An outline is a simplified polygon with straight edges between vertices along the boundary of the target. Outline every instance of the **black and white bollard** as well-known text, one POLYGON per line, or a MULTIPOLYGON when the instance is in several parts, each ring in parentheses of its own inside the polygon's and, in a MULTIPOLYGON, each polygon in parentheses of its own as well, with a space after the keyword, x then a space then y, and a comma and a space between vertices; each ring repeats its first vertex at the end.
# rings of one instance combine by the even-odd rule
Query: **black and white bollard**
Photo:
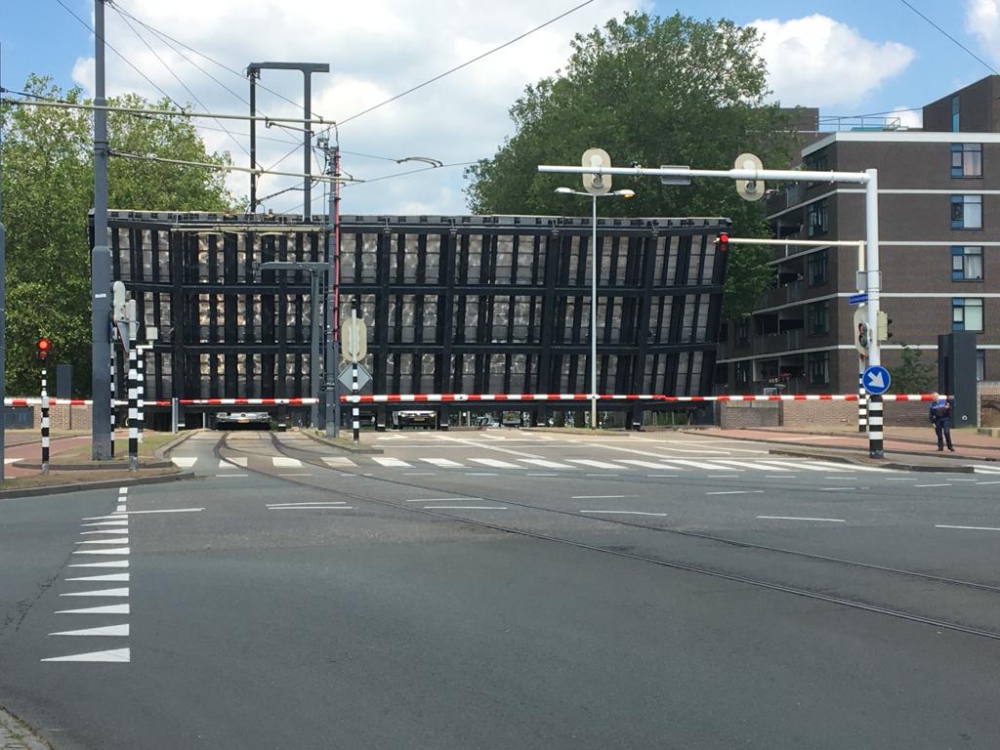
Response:
POLYGON ((41 474, 49 474, 50 450, 50 428, 49 399, 47 391, 47 369, 43 367, 41 370, 41 429, 42 453, 41 474))
POLYGON ((115 439, 116 417, 115 411, 116 391, 115 383, 116 377, 114 342, 112 344, 110 362, 110 451, 110 457, 114 459, 115 451, 115 439))
POLYGON ((871 458, 884 458, 883 421, 883 400, 881 395, 870 395, 868 414, 869 440, 869 453, 871 458))
POLYGON ((145 375, 145 347, 142 345, 136 345, 137 357, 137 429, 138 441, 142 441, 144 429, 144 397, 145 375))
POLYGON ((866 433, 868 430, 868 397, 867 392, 864 386, 864 364, 862 360, 859 376, 858 405, 858 421, 859 433, 866 433))
POLYGON ((360 427, 359 404, 357 397, 359 392, 358 381, 359 372, 358 369, 358 362, 352 363, 352 395, 355 397, 352 409, 352 418, 353 444, 359 444, 360 440, 360 427))
POLYGON ((128 387, 128 453, 129 469, 134 471, 138 469, 138 413, 137 402, 138 398, 137 377, 137 352, 134 344, 130 347, 129 354, 128 387))

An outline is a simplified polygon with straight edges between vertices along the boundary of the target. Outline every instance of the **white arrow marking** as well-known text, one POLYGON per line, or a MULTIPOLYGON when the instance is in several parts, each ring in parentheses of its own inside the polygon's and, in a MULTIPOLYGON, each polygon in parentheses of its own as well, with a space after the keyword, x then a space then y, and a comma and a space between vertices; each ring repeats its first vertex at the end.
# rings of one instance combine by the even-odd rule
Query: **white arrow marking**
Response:
POLYGON ((73 568, 128 568, 130 563, 126 560, 120 561, 112 561, 72 564, 67 567, 73 568))
POLYGON ((129 597, 129 587, 123 587, 121 588, 115 588, 59 594, 63 597, 129 597))
POLYGON ((115 545, 121 545, 129 543, 128 537, 115 537, 117 538, 107 539, 83 540, 76 543, 81 545, 85 544, 92 545, 100 544, 115 545))
POLYGON ((129 624, 118 625, 78 630, 57 632, 48 634, 51 636, 101 636, 124 637, 130 636, 129 624))
POLYGON ((71 610, 56 611, 56 614, 113 614, 126 615, 130 614, 130 604, 119 604, 88 608, 71 610))
POLYGON ((94 549, 78 549, 72 554, 107 555, 130 555, 130 547, 122 547, 120 548, 94 549))
POLYGON ((870 373, 868 377, 869 377, 869 385, 875 388, 880 389, 884 388, 885 384, 882 372, 878 371, 879 372, 870 373))
POLYGON ((130 648, 112 650, 72 655, 61 657, 42 659, 43 662, 96 662, 119 663, 130 663, 130 648))
POLYGON ((105 582, 129 582, 130 578, 130 573, 115 573, 112 574, 68 578, 63 580, 70 581, 82 581, 105 582))

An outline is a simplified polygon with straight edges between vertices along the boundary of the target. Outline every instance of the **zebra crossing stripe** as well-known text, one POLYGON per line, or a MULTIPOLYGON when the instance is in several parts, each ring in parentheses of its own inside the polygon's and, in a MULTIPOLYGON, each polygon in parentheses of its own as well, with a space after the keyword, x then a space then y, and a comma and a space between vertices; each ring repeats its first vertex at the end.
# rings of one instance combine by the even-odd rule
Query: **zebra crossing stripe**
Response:
POLYGON ((461 463, 449 459, 439 458, 422 458, 421 461, 443 468, 464 468, 461 463))
POLYGON ((518 459, 522 462, 546 468, 561 469, 574 469, 577 468, 570 465, 543 459, 518 459))
POLYGON ((480 458, 469 458, 470 461, 494 468, 512 468, 517 469, 524 468, 515 464, 496 459, 480 458))
POLYGON ((679 469, 669 464, 652 462, 650 461, 631 459, 616 459, 621 463, 644 468, 662 470, 687 470, 685 469, 679 469))
POLYGON ((412 468, 411 464, 398 458, 386 457, 373 457, 373 461, 384 467, 393 468, 412 468))
POLYGON ((607 462, 595 460, 583 459, 566 459, 570 462, 594 468, 620 470, 624 467, 607 462))

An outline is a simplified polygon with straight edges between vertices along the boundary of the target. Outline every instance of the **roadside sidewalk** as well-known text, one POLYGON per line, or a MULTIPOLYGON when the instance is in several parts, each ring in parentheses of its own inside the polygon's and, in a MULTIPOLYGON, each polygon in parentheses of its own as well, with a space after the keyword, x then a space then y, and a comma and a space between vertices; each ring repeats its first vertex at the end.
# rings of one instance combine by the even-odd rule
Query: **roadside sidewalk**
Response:
POLYGON ((28 726, 0 707, 0 750, 49 750, 50 746, 35 735, 28 726))
MULTIPOLYGON (((1000 461, 1000 440, 966 430, 954 430, 952 434, 955 452, 938 452, 934 430, 930 428, 886 426, 885 431, 884 450, 887 458, 906 456, 922 457, 925 461, 940 462, 945 466, 959 463, 1000 461)), ((711 429, 699 431, 701 435, 730 439, 759 441, 782 445, 790 449, 807 449, 811 451, 821 451, 834 455, 867 456, 869 444, 867 435, 839 430, 822 431, 818 429, 797 431, 779 428, 758 428, 754 429, 711 429)))

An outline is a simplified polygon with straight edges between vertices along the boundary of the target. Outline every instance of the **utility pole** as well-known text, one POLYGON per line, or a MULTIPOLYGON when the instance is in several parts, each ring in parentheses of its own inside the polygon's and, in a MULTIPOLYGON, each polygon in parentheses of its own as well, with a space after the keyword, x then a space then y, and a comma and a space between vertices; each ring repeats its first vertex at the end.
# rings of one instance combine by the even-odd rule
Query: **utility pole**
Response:
MULTIPOLYGON (((2 129, 2 121, 0 121, 0 399, 6 398, 6 381, 5 377, 6 353, 6 267, 5 228, 3 222, 3 185, 2 152, 3 148, 2 129)), ((0 482, 5 481, 5 430, 6 408, 0 400, 0 482)), ((2 46, 0 46, 0 80, 2 80, 2 46)))
POLYGON ((108 241, 108 147, 105 81, 105 0, 95 0, 95 81, 94 146, 95 197, 94 204, 94 244, 91 257, 92 351, 92 459, 98 460, 111 458, 111 405, 104 396, 110 391, 110 375, 108 364, 111 355, 110 342, 111 284, 112 259, 108 241))
POLYGON ((339 437, 341 416, 340 391, 337 369, 340 358, 339 323, 339 293, 340 289, 339 268, 339 244, 340 163, 340 152, 337 143, 331 148, 328 141, 322 141, 327 159, 327 168, 333 179, 329 194, 328 217, 328 293, 330 297, 328 320, 325 377, 325 424, 327 437, 339 437))

